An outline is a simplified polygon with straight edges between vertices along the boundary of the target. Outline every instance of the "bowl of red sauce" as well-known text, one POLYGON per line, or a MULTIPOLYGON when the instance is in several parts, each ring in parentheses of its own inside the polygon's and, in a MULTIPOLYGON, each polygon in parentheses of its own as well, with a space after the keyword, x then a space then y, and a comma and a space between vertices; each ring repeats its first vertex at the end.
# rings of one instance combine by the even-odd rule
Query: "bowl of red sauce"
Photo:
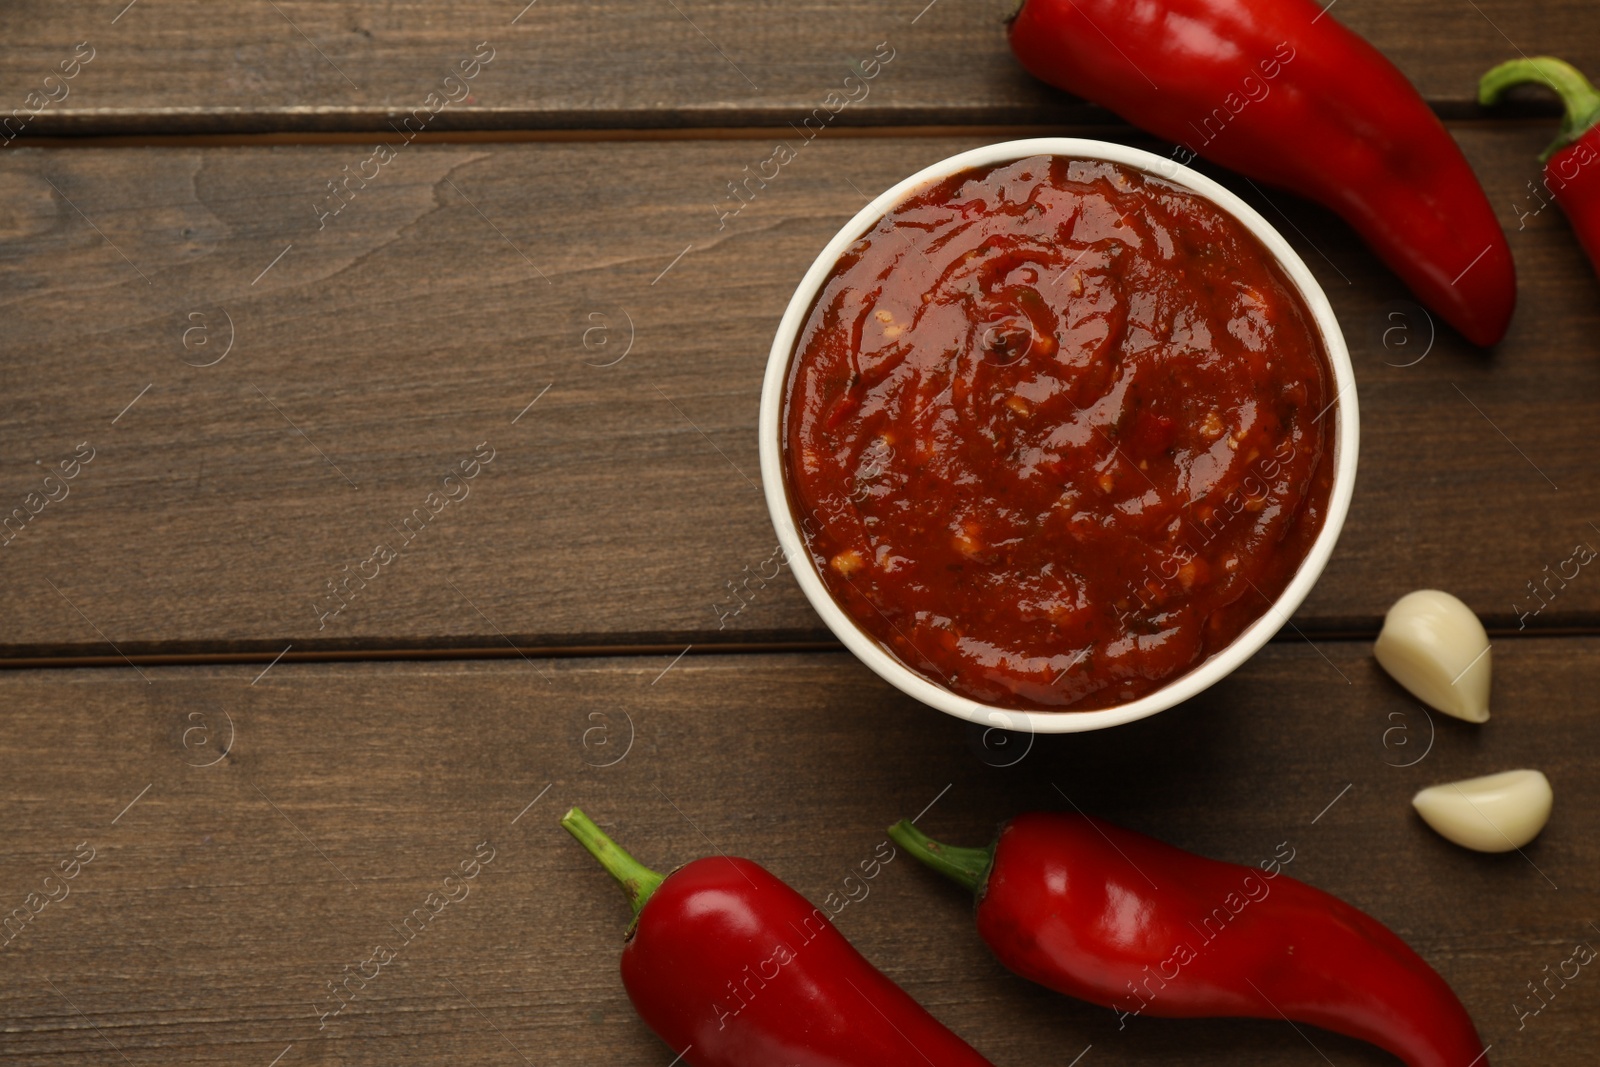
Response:
POLYGON ((800 283, 778 327, 764 381, 760 421, 761 470, 769 509, 795 578, 831 630, 878 675, 921 702, 974 722, 1037 733, 1091 730, 1145 717, 1192 697, 1240 666, 1284 625, 1320 575, 1342 527, 1353 488, 1359 431, 1351 361, 1328 300, 1302 260, 1260 215, 1221 185, 1169 159, 1125 146, 1083 139, 1041 138, 993 145, 958 154, 907 178, 868 204, 828 243, 800 283))

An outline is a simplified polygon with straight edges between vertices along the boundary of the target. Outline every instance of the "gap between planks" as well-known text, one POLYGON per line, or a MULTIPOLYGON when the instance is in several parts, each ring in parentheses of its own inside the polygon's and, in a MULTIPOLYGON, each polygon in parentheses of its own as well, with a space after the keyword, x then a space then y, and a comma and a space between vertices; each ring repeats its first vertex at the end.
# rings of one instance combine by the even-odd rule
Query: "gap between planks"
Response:
MULTIPOLYGON (((288 650, 175 651, 126 655, 94 653, 46 655, 0 654, 0 671, 18 670, 95 668, 272 664, 283 663, 416 662, 491 660, 521 658, 555 659, 679 655, 747 655, 846 651, 841 643, 831 640, 783 640, 718 643, 702 638, 691 642, 686 634, 671 641, 605 644, 545 645, 509 645, 505 643, 443 647, 368 647, 333 649, 295 648, 288 650)), ((1369 627, 1321 628, 1299 633, 1287 628, 1273 636, 1269 644, 1372 642, 1377 638, 1377 623, 1369 627)), ((1534 630, 1487 628, 1492 642, 1600 637, 1600 620, 1588 625, 1553 626, 1534 630)))
MULTIPOLYGON (((417 132, 409 143, 436 144, 575 143, 730 140, 735 141, 762 141, 791 134, 791 125, 752 125, 744 126, 686 126, 666 128, 623 127, 445 130, 417 132)), ((299 146, 369 144, 373 138, 389 137, 392 131, 377 127, 342 131, 311 131, 100 134, 18 137, 8 145, 15 148, 101 148, 299 146)), ((839 125, 828 130, 829 139, 980 138, 999 140, 1046 136, 1150 136, 1110 115, 1106 124, 1080 121, 1065 123, 881 125, 839 125)), ((1445 117, 1453 127, 1504 129, 1535 123, 1546 126, 1554 112, 1521 107, 1503 114, 1445 117)))

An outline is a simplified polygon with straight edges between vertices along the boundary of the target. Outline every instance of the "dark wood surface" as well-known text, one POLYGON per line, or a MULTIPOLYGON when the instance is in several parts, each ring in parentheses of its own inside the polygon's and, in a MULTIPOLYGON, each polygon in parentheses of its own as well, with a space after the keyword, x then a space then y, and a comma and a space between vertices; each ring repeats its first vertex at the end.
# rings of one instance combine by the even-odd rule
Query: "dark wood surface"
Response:
MULTIPOLYGON (((7 508, 20 505, 42 471, 88 440, 96 457, 0 554, 16 609, 0 617, 0 648, 14 657, 143 654, 464 648, 483 649, 823 640, 828 636, 786 573, 762 587, 776 543, 758 486, 756 405, 771 335, 794 284, 827 239, 864 201, 909 171, 982 141, 976 137, 818 140, 719 233, 716 182, 771 151, 763 140, 411 147, 320 231, 314 209, 319 181, 365 156, 361 146, 21 150, 0 173, 14 211, 0 261, 8 281, 8 343, 31 355, 0 368, 0 440, 12 461, 0 488, 7 508), (494 451, 492 462, 339 614, 326 586, 356 569, 480 442, 494 451)), ((1579 427, 1600 426, 1600 288, 1555 208, 1518 222, 1509 205, 1534 173, 1547 128, 1532 122, 1456 127, 1507 222, 1522 275, 1521 307, 1508 340, 1485 354, 1431 321, 1338 220, 1312 205, 1232 181, 1287 233, 1331 296, 1357 365, 1363 431, 1360 488, 1336 556, 1296 622, 1306 632, 1373 632, 1387 605, 1409 588, 1437 584, 1458 593, 1499 629, 1589 626, 1600 620, 1600 582, 1576 578, 1543 611, 1527 588, 1586 541, 1600 542, 1600 454, 1579 427)))
MULTIPOLYGON (((1292 873, 1380 916, 1447 977, 1479 1022, 1494 1064, 1588 1064, 1600 1032, 1600 994, 1579 979, 1520 1031, 1514 1004, 1598 928, 1594 676, 1600 665, 1600 580, 1583 571, 1541 609, 1527 587, 1600 535, 1600 286, 1560 214, 1529 195, 1553 121, 1537 102, 1485 117, 1470 103, 1477 74, 1507 56, 1553 51, 1600 72, 1600 20, 1572 0, 1345 0, 1329 11, 1386 52, 1447 118, 1509 231, 1521 278, 1520 309, 1506 343, 1486 354, 1435 327, 1345 227, 1321 209, 1212 169, 1281 228, 1328 291, 1356 363, 1363 423, 1361 476, 1339 550, 1291 629, 1231 678, 1190 704, 1111 732, 984 745, 982 733, 901 698, 834 645, 788 575, 732 594, 775 550, 757 472, 756 405, 767 348, 788 295, 820 246, 873 194, 952 151, 1022 134, 1075 133, 1161 148, 1107 114, 1028 81, 1005 53, 1006 0, 895 4, 512 3, 358 5, 115 0, 103 6, 10 4, 0 18, 0 115, 86 40, 95 57, 0 157, 0 517, 42 491, 50 467, 94 454, 0 552, 0 915, 22 905, 82 842, 95 858, 0 953, 0 1064, 656 1064, 673 1057, 632 1015, 615 972, 626 905, 555 820, 575 803, 662 869, 718 848, 754 858, 820 903, 903 815, 948 840, 979 842, 1008 814, 1072 803, 1205 854, 1251 863, 1289 842, 1292 873), (1456 591, 1495 632, 1494 719, 1481 728, 1426 714, 1374 666, 1369 644, 1389 603, 1420 585, 1456 591), (1520 857, 1467 854, 1423 827, 1408 802, 1420 786, 1523 765, 1545 770, 1558 798, 1550 827, 1520 857), (368 158, 385 124, 414 107, 482 40, 496 51, 471 88, 321 229, 327 182, 368 158), (484 840, 497 851, 472 885, 344 1013, 321 1021, 328 982, 365 957, 484 840), (734 218, 725 192, 883 40, 896 54, 872 88, 734 218), (482 442, 494 458, 338 616, 318 619, 326 584, 367 558, 482 442)), ((1119 1033, 1113 1015, 1027 986, 986 955, 956 890, 901 856, 836 921, 864 953, 1000 1066, 1395 1062, 1356 1042, 1267 1022, 1147 1020, 1119 1033)))
MULTIPOLYGON (((838 125, 1105 120, 1106 114, 1031 81, 1008 55, 1003 28, 1016 0, 883 0, 866 4, 811 0, 796 3, 616 0, 601 7, 572 0, 425 3, 418 0, 360 7, 294 0, 247 4, 171 0, 111 0, 91 6, 32 2, 9 4, 0 19, 0 99, 22 103, 56 64, 86 40, 95 55, 60 100, 39 113, 29 133, 378 129, 421 104, 458 62, 486 41, 495 56, 471 83, 472 95, 432 119, 431 129, 784 126, 815 107, 884 41, 895 57, 862 100, 839 113, 838 125)), ((1442 112, 1457 118, 1473 112, 1476 80, 1489 66, 1520 53, 1553 52, 1594 68, 1600 61, 1590 10, 1576 0, 1532 4, 1508 0, 1336 0, 1329 14, 1373 41, 1442 112)))
MULTIPOLYGON (((292 1044, 284 1063, 494 1062, 664 1065, 672 1056, 631 1014, 615 971, 628 909, 609 879, 555 823, 564 808, 578 803, 646 862, 665 868, 716 849, 753 858, 821 902, 902 816, 949 840, 979 843, 1011 812, 1072 803, 1203 853, 1252 864, 1288 842, 1291 874, 1344 897, 1390 924, 1451 981, 1477 1019, 1496 1065, 1587 1063, 1599 993, 1576 981, 1519 1033, 1513 1005, 1533 981, 1595 933, 1598 785, 1591 766, 1600 731, 1589 694, 1600 651, 1594 640, 1548 638, 1496 645, 1494 719, 1481 728, 1438 717, 1431 722, 1375 665, 1365 642, 1273 646, 1201 699, 1137 725, 1091 735, 1034 739, 1031 750, 985 750, 967 726, 901 698, 845 653, 689 656, 663 674, 672 657, 498 663, 279 665, 253 684, 256 668, 205 667, 0 673, 0 699, 7 705, 6 893, 15 905, 84 840, 96 857, 4 952, 2 1056, 20 1063, 266 1063, 292 1044), (1415 788, 1491 769, 1542 766, 1557 791, 1553 822, 1526 854, 1485 857, 1449 846, 1419 822, 1407 803, 1415 788), (466 898, 449 907, 325 1029, 326 984, 365 956, 483 840, 496 852, 466 898)), ((988 958, 956 888, 900 855, 836 919, 863 952, 1002 1067, 1065 1063, 1090 1043, 1098 1063, 1299 1064, 1321 1061, 1284 1023, 1144 1020, 1119 1033, 1113 1015, 1031 988, 988 958)), ((1355 1042, 1310 1030, 1315 1046, 1339 1065, 1393 1062, 1355 1042)))

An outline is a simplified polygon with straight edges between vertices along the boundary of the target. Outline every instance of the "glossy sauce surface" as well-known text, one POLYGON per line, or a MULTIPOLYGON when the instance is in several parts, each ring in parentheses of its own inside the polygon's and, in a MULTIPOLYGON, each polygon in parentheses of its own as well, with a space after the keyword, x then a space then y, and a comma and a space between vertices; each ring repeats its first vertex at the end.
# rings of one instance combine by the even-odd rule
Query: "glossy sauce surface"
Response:
POLYGON ((1035 157, 941 181, 902 203, 847 251, 817 296, 791 362, 785 408, 785 469, 792 506, 824 582, 844 611, 904 663, 959 694, 1002 707, 1087 710, 1142 697, 1222 648, 1265 611, 1292 577, 1320 528, 1331 484, 1332 376, 1310 312, 1282 270, 1245 226, 1207 200, 1151 175, 1105 162, 1035 157))

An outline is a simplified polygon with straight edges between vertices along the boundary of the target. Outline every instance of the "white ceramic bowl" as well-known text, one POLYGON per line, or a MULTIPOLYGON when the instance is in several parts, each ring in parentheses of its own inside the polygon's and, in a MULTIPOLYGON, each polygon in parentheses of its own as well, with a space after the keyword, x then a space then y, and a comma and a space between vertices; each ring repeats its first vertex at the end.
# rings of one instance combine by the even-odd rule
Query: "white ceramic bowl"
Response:
POLYGON ((786 558, 805 595, 835 635, 873 671, 901 691, 943 712, 987 726, 1030 733, 1059 733, 1099 729, 1143 718, 1182 702, 1221 680, 1257 652, 1288 620, 1323 572, 1346 517, 1356 473, 1359 430, 1353 371, 1343 336, 1326 296, 1306 266, 1277 231, 1241 199, 1211 179, 1169 159, 1131 147, 1089 139, 1037 138, 988 145, 952 156, 901 181, 860 210, 823 249, 798 286, 779 325, 764 378, 759 425, 761 472, 768 507, 786 558), (1331 366, 1335 398, 1333 444, 1334 479, 1322 528, 1293 578, 1272 607, 1220 651, 1142 698, 1112 707, 1085 711, 1031 711, 996 707, 956 694, 900 662, 840 608, 821 580, 795 522, 783 463, 784 395, 793 349, 817 294, 843 252, 901 202, 935 182, 969 169, 995 166, 1035 155, 1051 155, 1112 162, 1144 171, 1197 193, 1239 220, 1264 245, 1292 281, 1315 320, 1331 366))

